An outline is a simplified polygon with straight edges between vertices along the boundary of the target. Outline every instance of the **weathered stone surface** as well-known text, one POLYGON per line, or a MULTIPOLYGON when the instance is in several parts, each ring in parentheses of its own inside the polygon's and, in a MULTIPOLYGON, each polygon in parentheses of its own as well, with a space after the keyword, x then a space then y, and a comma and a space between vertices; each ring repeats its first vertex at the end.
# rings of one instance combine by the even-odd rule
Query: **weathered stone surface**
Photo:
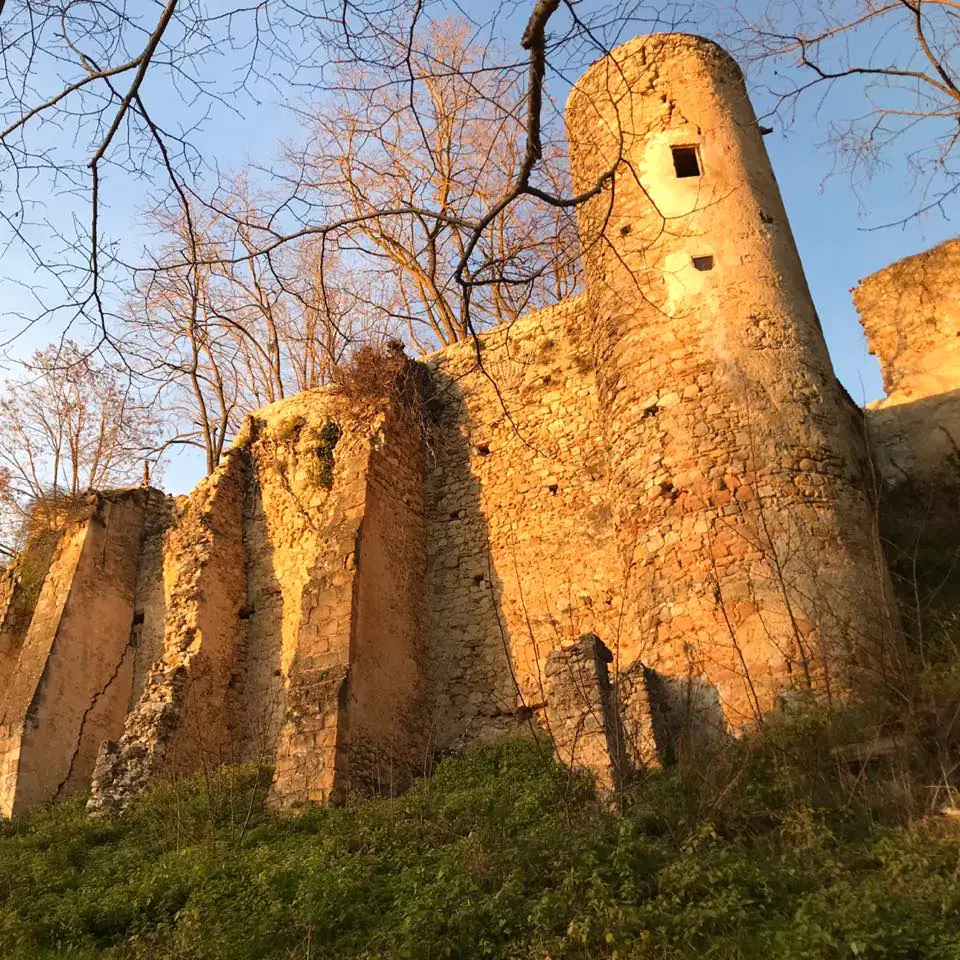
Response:
MULTIPOLYGON (((413 364, 394 351, 383 358, 372 384, 349 383, 292 397, 253 414, 221 467, 177 504, 152 490, 107 497, 33 558, 34 592, 23 562, 0 576, 0 798, 8 815, 86 783, 100 742, 89 809, 119 810, 152 780, 236 760, 274 768, 271 801, 279 810, 402 788, 440 751, 511 734, 547 731, 565 763, 589 768, 605 788, 680 751, 699 753, 751 723, 794 686, 836 696, 882 669, 893 632, 867 465, 888 456, 879 410, 871 413, 869 458, 863 417, 836 381, 742 77, 726 53, 700 38, 668 35, 634 40, 591 68, 571 95, 568 113, 574 179, 581 190, 604 178, 604 189, 580 211, 587 292, 413 364)), ((947 401, 938 393, 897 405, 899 411, 947 401)), ((938 458, 914 448, 905 475, 938 458)), ((960 389, 948 368, 936 386, 960 389)), ((899 273, 876 302, 892 302, 899 273)), ((910 360, 898 390, 922 367, 910 360)), ((921 336, 904 320, 902 338, 921 336)))
POLYGON ((146 490, 110 496, 93 496, 86 515, 69 523, 60 538, 19 651, 16 666, 2 699, 0 762, 3 770, 1 803, 4 814, 17 813, 64 791, 86 788, 100 741, 121 733, 130 697, 135 649, 131 642, 139 549, 146 517, 163 495, 146 490))
POLYGON ((700 675, 716 689, 730 725, 749 723, 772 706, 779 688, 795 681, 832 693, 877 668, 893 635, 886 605, 886 577, 862 467, 862 442, 852 429, 847 399, 836 381, 776 183, 741 73, 730 56, 710 41, 682 34, 632 40, 593 66, 576 84, 566 109, 574 184, 582 192, 609 176, 599 194, 578 209, 588 298, 595 319, 591 335, 600 417, 605 433, 614 527, 628 585, 625 589, 619 654, 669 676, 700 675), (683 156, 695 172, 679 170, 683 156))
POLYGON ((551 651, 546 660, 545 681, 547 696, 547 726, 559 759, 570 767, 589 770, 595 775, 598 786, 605 790, 618 786, 622 771, 621 745, 622 739, 614 704, 608 668, 614 657, 595 634, 586 634, 574 643, 551 651))
POLYGON ((163 570, 165 593, 162 646, 159 658, 150 666, 139 698, 126 718, 118 742, 105 738, 93 774, 90 810, 102 811, 120 807, 156 776, 174 776, 238 758, 230 752, 226 698, 240 636, 239 612, 245 599, 242 508, 247 459, 242 450, 233 450, 214 474, 207 478, 184 506, 165 539, 163 570))
POLYGON ((451 347, 429 360, 442 413, 428 433, 426 495, 428 605, 436 734, 440 743, 459 743, 529 730, 530 716, 546 701, 544 671, 547 654, 573 637, 593 632, 614 648, 620 624, 624 574, 614 538, 604 442, 590 352, 590 315, 585 298, 577 297, 481 337, 482 370, 471 342, 451 347))
POLYGON ((907 483, 941 486, 944 481, 955 484, 960 465, 960 259, 960 238, 900 261, 864 279, 852 293, 872 353, 879 358, 887 397, 868 406, 867 422, 878 475, 892 488, 907 483))
POLYGON ((884 407, 956 391, 960 370, 960 239, 953 239, 926 251, 899 261, 865 278, 852 292, 871 351, 880 362, 886 396, 884 407))

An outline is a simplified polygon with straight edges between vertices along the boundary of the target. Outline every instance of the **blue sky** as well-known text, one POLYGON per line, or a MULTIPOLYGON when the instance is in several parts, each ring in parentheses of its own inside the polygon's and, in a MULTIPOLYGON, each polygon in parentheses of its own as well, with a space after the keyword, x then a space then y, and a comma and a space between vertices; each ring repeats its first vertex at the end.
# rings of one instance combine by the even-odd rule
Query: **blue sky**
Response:
MULTIPOLYGON (((891 154, 889 166, 868 182, 859 182, 855 193, 848 177, 841 172, 831 177, 836 158, 825 143, 829 121, 862 109, 862 91, 852 85, 849 89, 837 87, 815 115, 812 102, 800 110, 789 130, 773 120, 774 132, 765 138, 838 376, 858 403, 882 397, 878 365, 867 351, 848 291, 863 277, 893 261, 926 248, 956 234, 956 224, 937 213, 908 222, 905 226, 872 231, 868 228, 899 218, 912 208, 906 160, 891 154)), ((237 105, 240 115, 225 112, 208 119, 199 140, 208 164, 235 171, 256 164, 269 165, 277 154, 281 139, 294 136, 298 126, 288 106, 268 92, 258 104, 249 99, 237 105)), ((21 327, 16 313, 29 313, 35 308, 28 288, 43 280, 23 252, 8 247, 3 256, 3 272, 7 278, 0 316, 0 329, 4 340, 21 327)), ((123 178, 112 183, 108 171, 106 225, 134 251, 146 241, 138 219, 150 200, 142 185, 123 178)), ((200 459, 183 455, 167 467, 164 485, 176 492, 188 490, 203 472, 200 459)), ((15 342, 7 353, 20 358, 61 333, 62 325, 39 324, 15 342)), ((757 112, 762 115, 770 105, 762 92, 770 73, 747 74, 757 112)), ((522 28, 522 18, 515 15, 500 24, 501 37, 515 47, 522 28)), ((147 86, 144 96, 164 106, 164 90, 147 86)), ((759 9, 761 0, 749 0, 759 9)))

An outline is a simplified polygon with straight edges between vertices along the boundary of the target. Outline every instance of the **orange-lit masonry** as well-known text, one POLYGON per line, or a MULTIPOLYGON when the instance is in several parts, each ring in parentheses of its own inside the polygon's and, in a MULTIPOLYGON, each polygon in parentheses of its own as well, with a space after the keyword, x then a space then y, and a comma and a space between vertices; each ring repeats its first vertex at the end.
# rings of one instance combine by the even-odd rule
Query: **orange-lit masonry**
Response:
MULTIPOLYGON (((634 40, 593 66, 575 87, 566 113, 576 189, 606 185, 579 213, 587 292, 483 335, 481 371, 473 342, 448 348, 421 365, 393 358, 396 392, 360 399, 329 390, 299 395, 254 414, 221 467, 182 502, 148 489, 97 496, 46 551, 12 567, 0 581, 0 811, 7 815, 92 784, 92 810, 120 807, 153 779, 225 762, 256 761, 273 768, 272 800, 282 809, 362 791, 401 789, 440 750, 532 729, 549 731, 563 760, 590 768, 606 786, 661 755, 684 724, 706 738, 743 728, 797 687, 835 697, 882 674, 896 632, 876 526, 877 469, 893 484, 908 477, 891 452, 902 423, 885 408, 863 416, 836 383, 760 132, 738 68, 723 50, 699 37, 667 35, 634 40)), ((901 281, 868 279, 860 296, 866 329, 879 345, 893 320, 881 305, 901 281)), ((950 453, 920 442, 941 420, 910 427, 914 460, 934 474, 950 453)), ((939 317, 938 298, 957 298, 947 270, 923 307, 939 317)), ((935 372, 943 410, 957 381, 951 370, 935 372)), ((957 336, 948 315, 930 337, 957 336)), ((955 251, 938 247, 932 265, 955 251)))

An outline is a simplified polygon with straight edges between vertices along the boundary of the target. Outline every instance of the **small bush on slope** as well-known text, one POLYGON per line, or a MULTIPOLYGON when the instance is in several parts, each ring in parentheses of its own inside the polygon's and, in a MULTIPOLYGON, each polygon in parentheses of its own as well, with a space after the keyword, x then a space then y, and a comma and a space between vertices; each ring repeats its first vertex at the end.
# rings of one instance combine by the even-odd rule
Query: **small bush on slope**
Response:
POLYGON ((7 958, 189 958, 193 960, 275 958, 752 958, 807 960, 823 958, 960 958, 960 885, 957 830, 940 820, 909 826, 879 826, 871 811, 847 804, 841 791, 818 798, 778 751, 754 744, 737 745, 724 760, 734 772, 720 791, 675 772, 654 775, 636 789, 619 816, 597 802, 589 783, 559 768, 542 745, 521 740, 445 761, 405 796, 338 809, 316 809, 296 819, 274 820, 264 810, 262 780, 249 771, 226 770, 216 781, 158 788, 117 821, 89 821, 79 799, 67 800, 0 828, 0 956, 7 958))

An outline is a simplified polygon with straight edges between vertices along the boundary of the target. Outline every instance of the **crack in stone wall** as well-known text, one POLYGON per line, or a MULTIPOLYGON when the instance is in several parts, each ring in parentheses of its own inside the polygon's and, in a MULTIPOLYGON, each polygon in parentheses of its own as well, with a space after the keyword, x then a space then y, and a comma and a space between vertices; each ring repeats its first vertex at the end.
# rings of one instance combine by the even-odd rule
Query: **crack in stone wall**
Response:
POLYGON ((15 772, 3 802, 10 813, 25 809, 66 789, 82 789, 88 782, 99 742, 121 731, 126 710, 132 658, 126 657, 131 629, 139 542, 149 494, 142 490, 131 495, 94 496, 87 516, 72 522, 63 536, 42 590, 19 657, 14 686, 7 691, 2 722, 7 749, 4 764, 15 772))

